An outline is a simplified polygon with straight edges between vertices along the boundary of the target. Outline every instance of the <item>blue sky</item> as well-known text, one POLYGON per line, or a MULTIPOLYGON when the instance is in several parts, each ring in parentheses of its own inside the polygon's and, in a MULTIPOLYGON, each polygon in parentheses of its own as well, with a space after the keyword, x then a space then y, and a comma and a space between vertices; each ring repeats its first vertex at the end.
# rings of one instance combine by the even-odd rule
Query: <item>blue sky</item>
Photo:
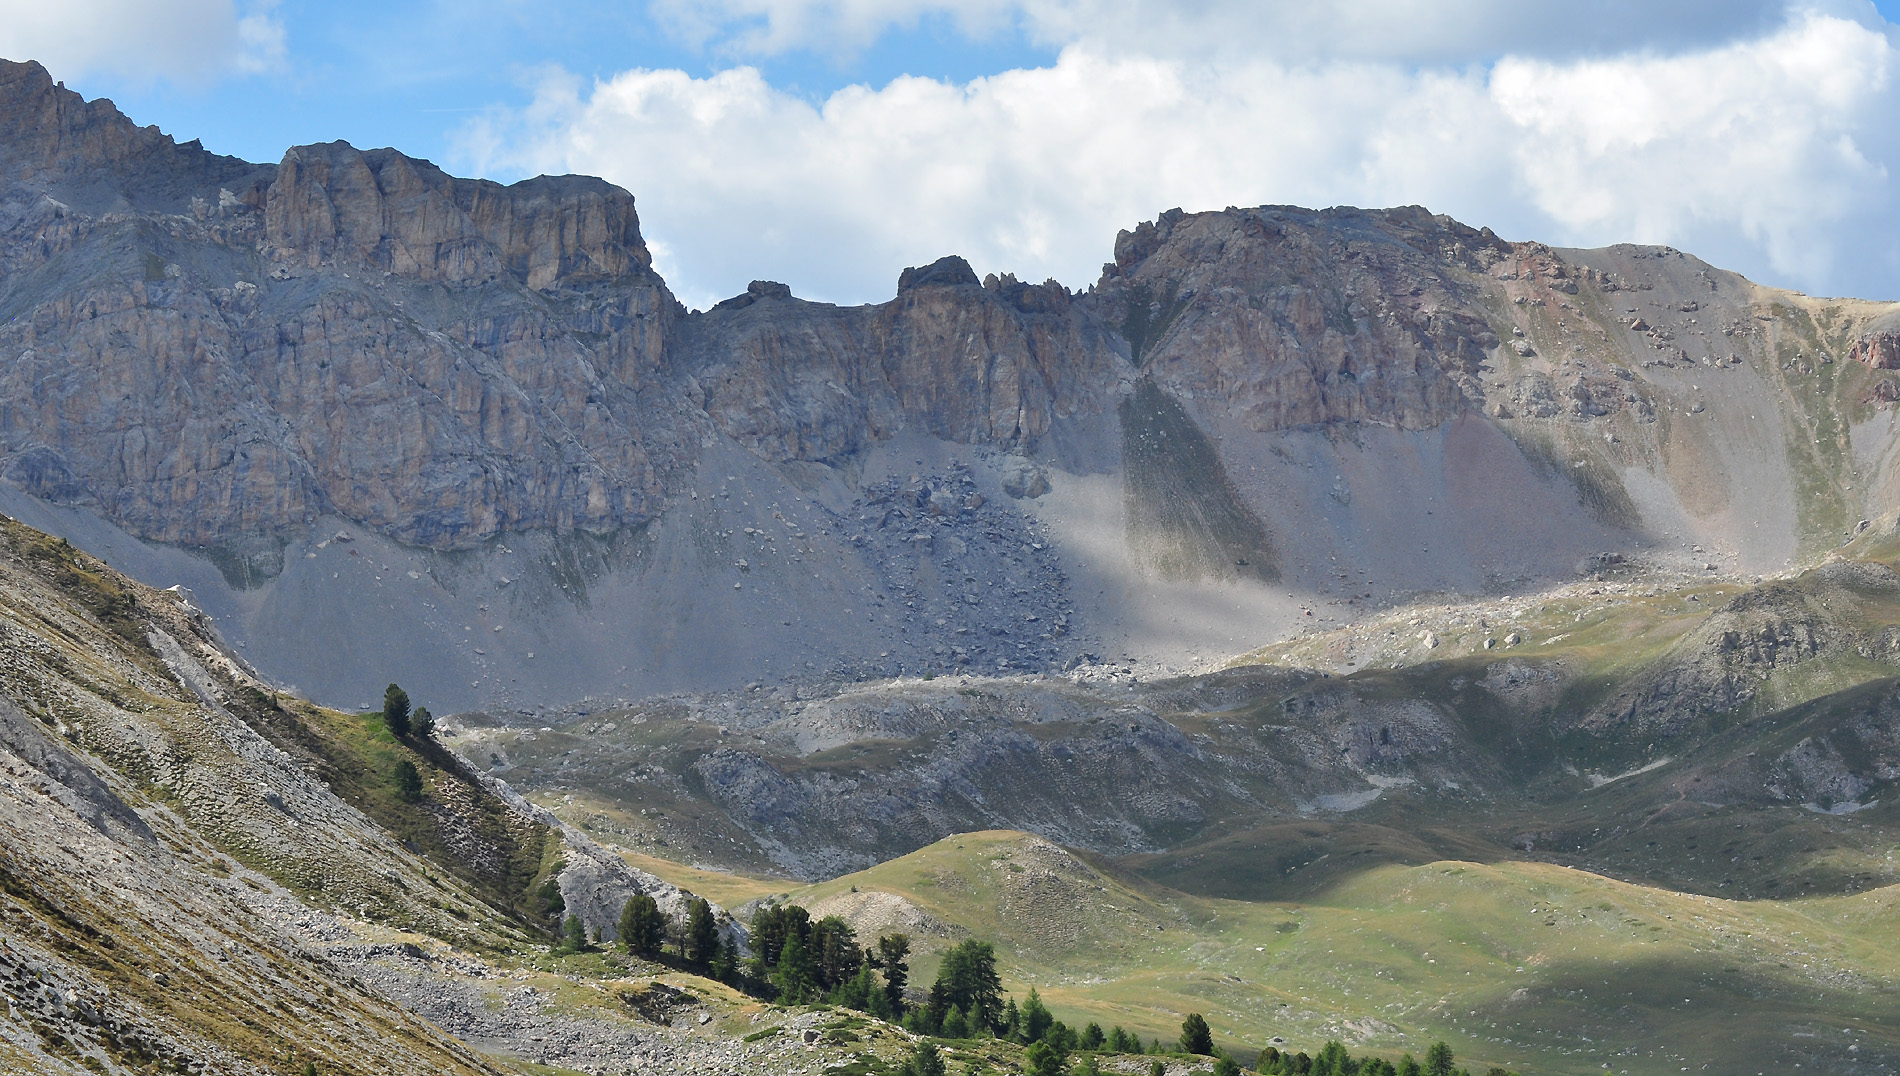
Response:
POLYGON ((267 71, 208 78, 161 76, 103 66, 57 76, 88 97, 108 97, 142 123, 155 123, 182 140, 197 137, 212 151, 259 161, 276 161, 289 146, 342 139, 364 148, 391 146, 444 163, 453 161, 456 134, 471 112, 528 104, 536 73, 555 66, 584 78, 608 78, 628 68, 677 68, 701 77, 742 63, 757 66, 776 87, 816 101, 853 82, 882 86, 902 74, 961 81, 996 72, 1051 63, 1058 52, 1008 28, 971 37, 940 15, 888 29, 871 46, 838 53, 802 47, 772 54, 736 50, 717 41, 695 42, 661 24, 643 3, 543 3, 479 0, 464 3, 289 0, 266 9, 282 28, 288 48, 281 64, 267 71))
POLYGON ((799 294, 845 302, 886 298, 899 268, 957 251, 985 270, 1087 286, 1120 230, 1173 205, 1421 203, 1511 236, 1574 245, 1667 242, 1771 284, 1900 299, 1900 124, 1899 0, 1592 0, 1538 5, 1515 0, 908 0, 466 0, 462 3, 254 0, 0 0, 0 56, 40 59, 71 87, 218 152, 273 162, 291 145, 343 138, 361 147, 392 145, 460 173, 510 180, 544 171, 598 173, 635 191, 658 264, 685 301, 703 306, 759 277, 786 280, 799 294))

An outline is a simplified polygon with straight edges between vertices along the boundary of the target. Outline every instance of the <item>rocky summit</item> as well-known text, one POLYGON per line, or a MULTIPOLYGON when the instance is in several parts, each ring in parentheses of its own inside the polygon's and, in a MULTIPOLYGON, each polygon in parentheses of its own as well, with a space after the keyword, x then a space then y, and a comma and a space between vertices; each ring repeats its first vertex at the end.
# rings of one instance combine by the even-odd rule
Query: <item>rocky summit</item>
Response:
POLYGON ((1085 289, 977 273, 957 255, 901 271, 888 302, 840 308, 764 280, 704 311, 684 308, 653 268, 632 194, 586 176, 468 181, 392 149, 298 146, 273 165, 217 156, 65 89, 37 64, 0 61, 0 984, 0 1069, 37 1073, 892 1073, 936 1040, 963 1072, 1021 1072, 1048 1057, 1021 1027, 996 1039, 929 977, 988 946, 1013 1001, 1046 997, 1068 1026, 1116 1029, 1083 1051, 1094 1070, 1188 1076, 1202 1061, 1166 1051, 1188 1012, 1258 1071, 1309 1071, 1329 1039, 1394 1057, 1446 1041, 1479 1072, 1892 1071, 1900 1067, 1893 902, 1900 889, 1900 306, 1765 288, 1667 247, 1550 248, 1413 208, 1169 210, 1118 235, 1113 259, 1085 289), (827 975, 901 929, 917 966, 910 982, 811 985, 786 972, 788 920, 820 932, 827 975), (627 937, 639 897, 670 927, 645 951, 627 937), (393 681, 442 716, 411 726, 393 691, 393 681))

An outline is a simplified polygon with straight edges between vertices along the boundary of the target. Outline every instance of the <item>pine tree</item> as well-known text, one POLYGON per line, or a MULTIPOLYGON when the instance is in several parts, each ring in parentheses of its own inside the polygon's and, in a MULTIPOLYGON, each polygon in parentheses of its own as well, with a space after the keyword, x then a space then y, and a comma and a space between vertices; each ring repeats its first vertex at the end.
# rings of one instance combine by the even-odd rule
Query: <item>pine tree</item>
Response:
POLYGON ((1156 1059, 1151 1064, 1149 1071, 1149 1076, 1165 1076, 1167 1067, 1166 1062, 1156 1059))
POLYGON ((423 798, 424 784, 417 768, 408 758, 397 761, 394 771, 394 783, 397 794, 404 802, 417 803, 423 798))
POLYGON ((971 1024, 962 1007, 952 1005, 947 1010, 941 1024, 940 1036, 949 1039, 966 1039, 971 1037, 971 1024))
POLYGON ((1236 1061, 1230 1056, 1223 1054, 1217 1058, 1213 1071, 1213 1076, 1242 1076, 1242 1071, 1236 1061))
POLYGON ((1054 1022, 1053 1016, 1042 1002, 1037 991, 1032 986, 1020 1011, 1021 1039, 1025 1044, 1039 1042, 1046 1036, 1054 1022))
POLYGON ((1002 1028, 1000 1032, 1002 1037, 1019 1042, 1022 1038, 1022 1028, 1021 1015, 1013 997, 1007 1001, 1002 1017, 1002 1028))
POLYGON ((685 937, 686 951, 683 956, 693 966, 703 968, 708 967, 718 955, 719 940, 716 920, 707 901, 702 898, 693 898, 688 905, 688 919, 685 937))
POLYGON ((585 951, 587 945, 585 924, 578 916, 570 915, 563 921, 560 941, 556 947, 558 951, 566 953, 577 953, 585 951))
POLYGON ((392 683, 386 688, 383 706, 383 716, 385 727, 394 737, 403 738, 409 734, 411 726, 411 712, 409 696, 396 684, 392 683))
POLYGON ((856 974, 864 959, 864 955, 857 942, 854 928, 837 916, 828 916, 813 924, 810 945, 821 986, 830 989, 846 981, 856 974))
POLYGON ((1085 1028, 1080 1037, 1078 1045, 1085 1050, 1101 1050, 1107 1042, 1107 1038, 1099 1023, 1091 1021, 1085 1028))
POLYGON ((892 1014, 901 1015, 905 1009, 904 992, 908 982, 908 966, 906 959, 910 949, 909 937, 901 932, 879 937, 877 945, 879 966, 883 969, 888 1003, 892 1014))
POLYGON ((1110 1051, 1117 1053, 1143 1053, 1142 1045, 1137 1036, 1132 1035, 1119 1025, 1114 1025, 1107 1036, 1107 1046, 1110 1051))
POLYGON ((1103 1076, 1096 1057, 1091 1054, 1085 1056, 1073 1071, 1072 1076, 1103 1076))
POLYGON ((1411 1054, 1407 1053, 1402 1056, 1396 1070, 1397 1076, 1422 1076, 1422 1070, 1416 1059, 1411 1054))
POLYGON ((1210 1029, 1203 1016, 1198 1013, 1190 1013, 1183 1022, 1180 1046, 1182 1052, 1200 1055, 1207 1055, 1213 1053, 1213 1046, 1210 1029))
POLYGON ((939 1011, 947 1013, 952 1007, 964 1009, 973 1025, 990 1027, 999 1022, 1002 1012, 1001 983, 996 971, 993 945, 971 939, 958 944, 944 954, 937 978, 931 989, 930 1001, 939 1011))
POLYGON ((425 707, 415 707, 410 717, 410 728, 416 738, 421 739, 427 739, 433 732, 435 720, 430 711, 425 707))
POLYGON ((891 1014, 882 984, 878 979, 869 962, 860 965, 857 973, 849 980, 839 985, 831 994, 832 1003, 855 1009, 885 1019, 890 1018, 891 1014))
POLYGON ((1034 1042, 1027 1049, 1024 1056, 1027 1076, 1063 1076, 1066 1059, 1061 1051, 1044 1042, 1034 1042))
POLYGON ((902 1021, 902 1026, 914 1034, 924 1036, 936 1036, 940 1030, 939 1019, 934 1009, 927 1005, 913 1007, 907 1012, 902 1021))
POLYGON ((788 935, 771 978, 772 984, 777 990, 781 1003, 796 1004, 807 1001, 818 993, 816 978, 804 937, 796 931, 788 935))
POLYGON ((1428 1049, 1423 1065, 1423 1076, 1455 1076, 1454 1057, 1452 1049, 1443 1040, 1435 1043, 1428 1049))
POLYGON ((647 894, 634 894, 627 900, 621 915, 618 928, 620 942, 628 953, 650 958, 659 954, 664 941, 665 931, 664 917, 653 897, 647 894))
POLYGON ((946 1076, 946 1068, 940 1052, 934 1043, 924 1041, 916 1044, 913 1053, 904 1066, 904 1076, 946 1076))
POLYGON ((1339 1040, 1329 1040, 1324 1045, 1314 1061, 1310 1076, 1350 1076, 1350 1054, 1339 1040))

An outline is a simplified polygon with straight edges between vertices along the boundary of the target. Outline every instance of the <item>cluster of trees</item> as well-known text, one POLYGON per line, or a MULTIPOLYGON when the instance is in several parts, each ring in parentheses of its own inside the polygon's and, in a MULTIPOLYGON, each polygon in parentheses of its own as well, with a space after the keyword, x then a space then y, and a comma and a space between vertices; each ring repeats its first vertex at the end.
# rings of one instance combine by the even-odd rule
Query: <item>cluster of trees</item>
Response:
MULTIPOLYGON (((634 894, 624 905, 617 924, 618 942, 626 952, 650 959, 662 959, 670 942, 680 965, 721 980, 736 983, 735 954, 721 939, 717 918, 708 901, 696 897, 689 900, 684 921, 677 921, 662 910, 652 895, 634 894)), ((588 948, 585 929, 578 916, 568 916, 564 923, 558 950, 577 953, 588 948)))
MULTIPOLYGON (((390 683, 385 691, 382 715, 386 729, 399 740, 411 739, 426 740, 433 731, 434 718, 426 707, 411 708, 411 701, 406 692, 395 683, 390 683)), ((423 798, 424 787, 420 772, 411 760, 405 758, 398 761, 394 769, 393 780, 396 793, 404 802, 417 803, 423 798)))
MULTIPOLYGON (((1305 1053, 1284 1053, 1272 1047, 1266 1049, 1256 1063, 1255 1070, 1265 1076, 1471 1076, 1469 1070, 1457 1067, 1452 1049, 1442 1041, 1431 1044, 1422 1063, 1407 1052, 1396 1065, 1382 1057, 1370 1056, 1355 1059, 1341 1042, 1334 1040, 1326 1043, 1317 1056, 1310 1056, 1305 1053)), ((1514 1076, 1505 1070, 1493 1067, 1486 1076, 1514 1076)), ((1236 1066, 1231 1071, 1236 1074, 1242 1071, 1236 1066)))
MULTIPOLYGON (((1177 1043, 1148 1042, 1117 1025, 1106 1031, 1094 1021, 1077 1030, 1056 1019, 1032 987, 1021 1005, 1003 992, 992 944, 968 939, 945 951, 936 979, 920 1001, 908 996, 910 939, 896 932, 862 945, 852 926, 834 915, 815 920, 799 905, 770 903, 759 907, 750 923, 751 956, 742 961, 722 942, 712 907, 704 899, 691 898, 683 923, 667 915, 650 895, 636 894, 625 903, 618 925, 619 944, 632 955, 665 960, 669 944, 680 963, 758 996, 785 1004, 825 1002, 898 1023, 924 1037, 898 1076, 945 1076, 944 1061, 933 1039, 999 1038, 1025 1045, 1025 1076, 1099 1076, 1095 1054, 1196 1054, 1213 1058, 1213 1076, 1245 1076, 1238 1061, 1214 1045, 1211 1028, 1199 1012, 1187 1015, 1177 1043)), ((1266 1048, 1252 1070, 1262 1076, 1472 1076, 1456 1066, 1450 1046, 1434 1042, 1421 1062, 1406 1053, 1396 1065, 1378 1056, 1355 1057, 1336 1039, 1313 1055, 1266 1048)), ((567 918, 560 947, 575 952, 587 947, 580 919, 567 918)), ((1150 1073, 1160 1076, 1167 1064, 1157 1058, 1150 1073)), ((1494 1067, 1485 1076, 1513 1076, 1494 1067)))

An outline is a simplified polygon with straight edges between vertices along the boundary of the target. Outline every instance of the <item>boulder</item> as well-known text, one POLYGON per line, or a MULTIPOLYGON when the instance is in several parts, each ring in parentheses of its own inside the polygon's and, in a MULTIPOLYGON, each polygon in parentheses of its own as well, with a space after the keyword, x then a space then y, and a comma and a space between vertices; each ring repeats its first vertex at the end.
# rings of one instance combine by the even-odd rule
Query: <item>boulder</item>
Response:
POLYGON ((1004 493, 1013 498, 1020 499, 1026 498, 1033 499, 1045 494, 1051 489, 1046 472, 1032 461, 1022 456, 1012 455, 1005 458, 1000 466, 1001 486, 1004 493))

